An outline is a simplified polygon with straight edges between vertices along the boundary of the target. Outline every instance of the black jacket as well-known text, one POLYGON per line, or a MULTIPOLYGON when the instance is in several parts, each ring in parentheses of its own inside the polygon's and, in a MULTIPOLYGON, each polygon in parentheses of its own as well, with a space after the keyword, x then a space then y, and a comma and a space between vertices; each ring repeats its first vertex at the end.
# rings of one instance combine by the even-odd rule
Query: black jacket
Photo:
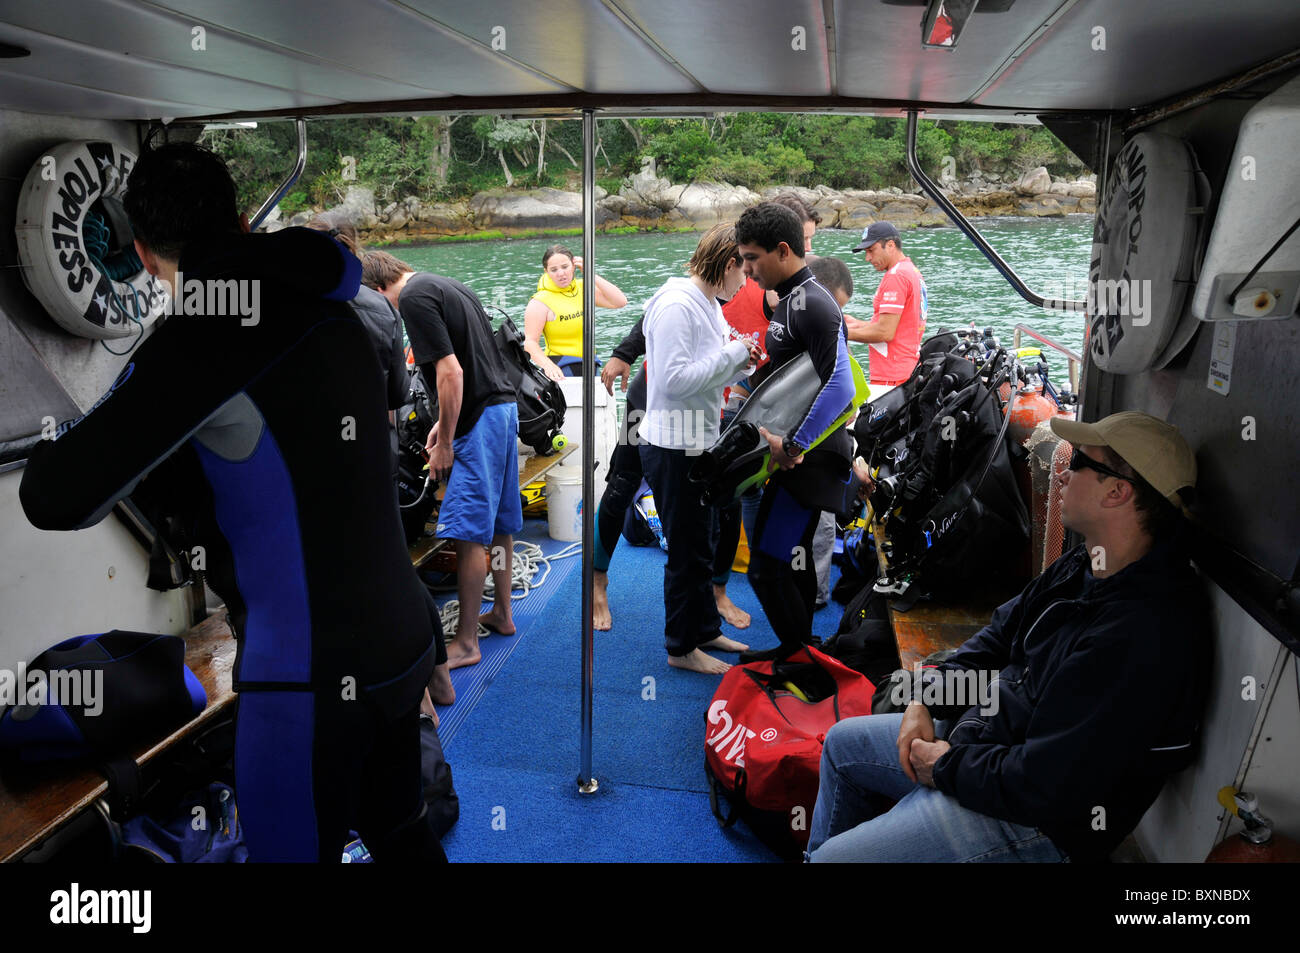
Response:
POLYGON ((998 672, 996 713, 981 714, 980 707, 930 706, 934 716, 955 718, 946 738, 952 747, 935 763, 935 786, 974 811, 1040 829, 1074 860, 1104 859, 1136 825, 1158 794, 1166 776, 1194 761, 1196 737, 1208 687, 1211 646, 1206 600, 1197 576, 1172 542, 1157 543, 1146 556, 1110 577, 1094 580, 1084 593, 1090 555, 1081 546, 1062 556, 1018 596, 997 609, 991 622, 928 678, 960 670, 998 672))

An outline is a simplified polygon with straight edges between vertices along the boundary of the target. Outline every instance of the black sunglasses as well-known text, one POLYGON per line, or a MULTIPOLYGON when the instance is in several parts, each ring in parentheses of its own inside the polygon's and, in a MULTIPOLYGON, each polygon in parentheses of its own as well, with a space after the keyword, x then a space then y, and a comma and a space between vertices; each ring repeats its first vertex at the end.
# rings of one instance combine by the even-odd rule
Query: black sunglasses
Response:
POLYGON ((1085 468, 1094 470, 1105 475, 1132 482, 1133 478, 1109 468, 1083 453, 1080 449, 1075 448, 1067 466, 1070 471, 1077 471, 1085 468))

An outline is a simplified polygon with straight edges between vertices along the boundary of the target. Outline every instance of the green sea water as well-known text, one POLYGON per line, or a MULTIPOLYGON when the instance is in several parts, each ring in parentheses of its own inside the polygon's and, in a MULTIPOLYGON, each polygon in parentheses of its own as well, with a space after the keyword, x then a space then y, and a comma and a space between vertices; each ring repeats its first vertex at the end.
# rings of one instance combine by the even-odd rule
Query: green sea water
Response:
MULTIPOLYGON (((942 329, 991 326, 1004 345, 1010 345, 1015 324, 1023 323, 1080 353, 1083 349, 1084 318, 1078 312, 1048 311, 1031 306, 1020 298, 967 238, 954 227, 914 229, 903 234, 904 251, 920 269, 927 283, 929 310, 926 337, 942 329)), ((404 247, 391 250, 413 267, 457 278, 474 290, 484 303, 503 309, 522 330, 524 309, 541 273, 541 252, 557 239, 530 239, 404 247)), ((1083 297, 1092 237, 1092 217, 1075 215, 1065 219, 981 219, 979 229, 1032 290, 1049 296, 1083 297)), ((596 237, 596 272, 622 289, 630 304, 619 310, 598 309, 595 332, 598 357, 605 359, 642 313, 642 306, 669 277, 681 275, 699 237, 695 233, 651 234, 596 237)), ((859 233, 839 230, 819 230, 812 243, 813 253, 844 259, 855 281, 855 293, 845 312, 864 321, 871 318, 871 300, 881 277, 860 254, 850 253, 859 233)), ((1050 355, 1053 379, 1065 379, 1065 362, 1050 355)), ((854 344, 854 354, 866 368, 869 348, 854 344)), ((561 240, 581 256, 581 236, 561 240)), ((495 326, 500 314, 489 309, 495 326)))

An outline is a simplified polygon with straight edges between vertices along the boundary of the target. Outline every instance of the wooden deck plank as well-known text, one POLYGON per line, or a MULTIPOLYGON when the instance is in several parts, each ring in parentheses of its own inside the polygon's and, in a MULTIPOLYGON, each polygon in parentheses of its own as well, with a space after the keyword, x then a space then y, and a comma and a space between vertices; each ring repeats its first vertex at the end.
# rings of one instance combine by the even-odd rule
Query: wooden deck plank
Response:
MULTIPOLYGON (((14 861, 91 805, 107 792, 107 782, 97 770, 80 765, 55 763, 7 770, 0 774, 0 862, 14 861)), ((229 708, 235 699, 231 681, 237 647, 227 623, 225 608, 213 612, 204 622, 185 633, 187 666, 196 674, 208 695, 208 704, 200 715, 153 744, 142 747, 133 754, 141 766, 229 708)), ((519 473, 520 489, 540 478, 579 448, 574 444, 553 455, 530 457, 519 473)), ((425 537, 409 547, 413 565, 418 567, 426 563, 452 540, 425 537)))
MULTIPOLYGON (((8 862, 16 859, 92 804, 107 792, 107 782, 99 772, 80 764, 60 764, 56 763, 8 770, 0 774, 0 861, 8 862)), ((220 715, 234 702, 232 675, 236 646, 223 608, 213 612, 203 623, 183 634, 186 644, 185 662, 203 684, 209 703, 198 716, 156 742, 137 749, 133 756, 142 766, 189 733, 220 715)))
MULTIPOLYGON (((902 667, 908 670, 935 652, 958 647, 987 624, 993 612, 1004 600, 982 594, 964 602, 938 602, 927 600, 919 602, 906 612, 899 611, 894 600, 888 600, 890 618, 902 667)), ((876 520, 870 524, 876 540, 884 539, 884 527, 876 520)), ((881 547, 877 546, 878 563, 882 571, 888 570, 888 562, 881 547)))

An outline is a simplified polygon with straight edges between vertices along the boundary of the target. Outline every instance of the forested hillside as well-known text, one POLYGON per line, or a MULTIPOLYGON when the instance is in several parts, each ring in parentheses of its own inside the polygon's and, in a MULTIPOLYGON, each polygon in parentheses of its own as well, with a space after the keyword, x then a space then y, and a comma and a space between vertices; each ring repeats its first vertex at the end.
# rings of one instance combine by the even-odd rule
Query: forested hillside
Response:
MULTIPOLYGON (((581 171, 581 129, 579 121, 513 120, 487 116, 435 116, 315 121, 308 124, 308 162, 304 174, 279 207, 284 214, 338 203, 351 183, 369 186, 382 203, 414 196, 424 201, 449 200, 500 186, 574 188, 581 171)), ((756 189, 771 185, 827 185, 836 189, 875 189, 911 185, 904 161, 905 124, 902 119, 781 113, 739 113, 704 119, 605 119, 598 122, 597 182, 614 193, 623 177, 639 170, 643 156, 655 157, 659 174, 674 182, 721 181, 756 189)), ((989 124, 946 121, 922 121, 917 150, 924 167, 937 177, 944 171, 960 179, 977 170, 1007 174, 1043 165, 1054 175, 1080 175, 1084 167, 1047 129, 1036 125, 989 124)), ((202 140, 226 158, 239 185, 241 207, 254 207, 283 179, 295 156, 295 137, 292 122, 262 124, 258 128, 210 130, 202 140)))

